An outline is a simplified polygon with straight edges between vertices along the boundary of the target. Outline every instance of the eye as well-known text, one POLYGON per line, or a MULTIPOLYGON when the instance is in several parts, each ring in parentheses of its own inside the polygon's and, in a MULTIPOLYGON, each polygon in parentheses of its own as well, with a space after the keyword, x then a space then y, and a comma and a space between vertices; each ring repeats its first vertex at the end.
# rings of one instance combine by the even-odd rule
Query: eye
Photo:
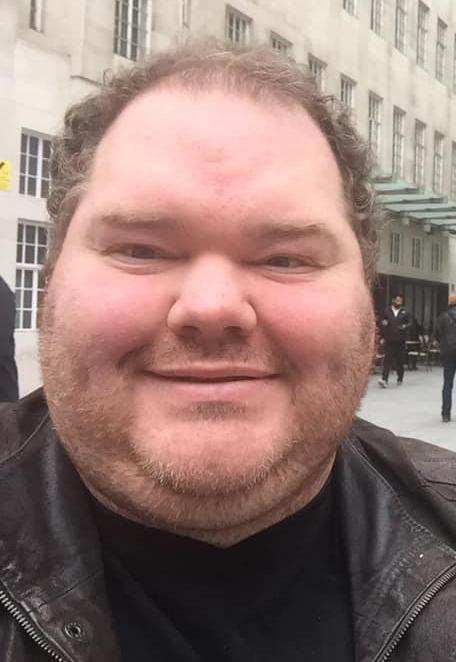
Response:
POLYGON ((138 244, 138 245, 133 244, 131 245, 127 245, 115 247, 109 251, 110 255, 120 260, 131 262, 139 262, 166 259, 166 257, 162 251, 150 246, 138 244))
POLYGON ((299 269, 308 266, 308 261, 294 256, 284 255, 277 255, 266 259, 263 263, 265 266, 275 268, 287 270, 299 269))

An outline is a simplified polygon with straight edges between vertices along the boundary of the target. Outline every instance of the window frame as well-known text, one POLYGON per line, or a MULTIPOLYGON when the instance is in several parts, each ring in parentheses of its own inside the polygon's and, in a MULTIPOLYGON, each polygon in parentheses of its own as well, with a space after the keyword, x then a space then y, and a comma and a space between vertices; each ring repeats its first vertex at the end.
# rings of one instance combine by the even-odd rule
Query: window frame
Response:
POLYGON ((402 241, 402 237, 401 233, 395 230, 391 230, 389 236, 389 258, 390 264, 401 264, 402 241))
POLYGON ((430 11, 428 6, 423 1, 419 0, 417 11, 417 40, 416 63, 425 70, 427 61, 428 42, 429 34, 429 21, 430 11))
POLYGON ((412 257, 411 264, 412 268, 421 269, 423 268, 423 241, 421 237, 414 236, 412 239, 412 257))
POLYGON ((181 0, 181 25, 185 28, 190 28, 191 22, 192 0, 181 0))
POLYGON ((392 174, 397 178, 404 178, 404 173, 405 140, 405 130, 406 112, 397 107, 393 107, 393 133, 392 156, 392 174))
POLYGON ((446 61, 446 45, 447 25, 438 17, 437 24, 436 53, 435 74, 437 80, 443 83, 445 79, 446 61))
POLYGON ((349 110, 354 111, 355 107, 355 92, 356 82, 352 79, 344 74, 340 74, 340 91, 339 98, 340 102, 346 106, 349 110), (350 97, 349 104, 344 98, 344 91, 350 90, 350 97))
POLYGON ((454 200, 456 200, 456 141, 452 141, 451 146, 451 164, 450 187, 450 197, 454 200))
POLYGON ((417 186, 424 187, 425 183, 425 171, 426 149, 426 131, 427 127, 426 124, 417 119, 415 120, 414 139, 414 182, 417 186), (419 142, 417 138, 422 136, 423 140, 419 142))
POLYGON ((356 11, 356 0, 342 0, 342 8, 348 13, 353 16, 355 15, 356 11))
POLYGON ((445 135, 435 130, 434 135, 433 167, 433 190, 436 194, 443 195, 444 170, 444 149, 445 135))
POLYGON ((327 64, 321 60, 310 53, 308 55, 308 69, 315 81, 317 86, 320 91, 324 92, 326 88, 326 70, 327 64))
POLYGON ((45 0, 30 0, 29 13, 29 28, 37 32, 44 32, 44 4, 45 0))
POLYGON ((383 32, 383 19, 384 7, 383 0, 371 0, 370 28, 374 32, 380 36, 382 36, 383 32))
POLYGON ((280 53, 284 55, 290 55, 292 50, 292 43, 277 33, 271 30, 270 35, 270 45, 273 50, 280 53), (279 48, 276 47, 278 44, 279 48))
POLYGON ((453 93, 455 93, 456 95, 456 33, 455 31, 453 42, 453 79, 452 83, 453 93))
POLYGON ((395 48, 405 54, 407 43, 407 18, 408 14, 407 7, 407 0, 396 0, 395 25, 395 48))
POLYGON ((248 45, 251 41, 252 25, 253 21, 252 18, 244 14, 230 5, 227 4, 225 16, 225 38, 235 44, 242 46, 248 45), (230 18, 237 19, 245 29, 241 30, 230 26, 230 18), (233 39, 230 35, 231 30, 237 31, 241 35, 241 39, 233 39))
POLYGON ((20 155, 19 178, 19 185, 18 190, 20 195, 25 195, 30 197, 47 199, 49 195, 50 179, 50 163, 52 140, 50 136, 41 134, 27 129, 22 128, 20 139, 20 155), (32 140, 37 141, 37 150, 35 154, 31 151, 32 140), (30 167, 34 158, 36 161, 36 173, 30 172, 30 167), (30 182, 34 180, 35 191, 30 193, 30 182), (23 149, 24 137, 26 141, 26 146, 25 151, 23 149), (49 150, 47 156, 45 153, 45 147, 49 150), (46 190, 43 195, 43 185, 46 190))
POLYGON ((373 92, 369 91, 368 96, 368 142, 370 151, 378 161, 381 154, 381 145, 382 109, 383 101, 381 97, 373 92))
POLYGON ((149 45, 148 42, 150 35, 151 0, 114 0, 114 9, 113 50, 116 55, 132 61, 139 61, 147 54, 149 45), (124 14, 124 7, 126 7, 126 17, 124 14), (136 30, 136 41, 133 36, 136 30), (125 32, 122 26, 126 26, 125 32), (137 8, 134 3, 138 3, 137 8), (137 15, 135 20, 135 11, 137 15))
POLYGON ((431 243, 431 271, 442 271, 442 247, 440 243, 435 241, 431 243))
POLYGON ((38 313, 41 297, 44 291, 44 283, 41 276, 49 246, 50 225, 46 223, 19 218, 17 224, 16 253, 16 277, 15 286, 16 310, 15 329, 22 331, 33 331, 37 330, 38 313), (33 228, 34 241, 27 241, 28 228, 33 228), (40 242, 40 229, 45 231, 45 243, 40 242), (33 260, 27 260, 28 249, 32 249, 33 260), (24 325, 24 321, 28 316, 31 323, 24 325), (29 305, 25 305, 28 292, 30 301, 29 305), (31 283, 27 283, 27 278, 31 273, 31 283), (45 248, 44 252, 39 250, 45 248))

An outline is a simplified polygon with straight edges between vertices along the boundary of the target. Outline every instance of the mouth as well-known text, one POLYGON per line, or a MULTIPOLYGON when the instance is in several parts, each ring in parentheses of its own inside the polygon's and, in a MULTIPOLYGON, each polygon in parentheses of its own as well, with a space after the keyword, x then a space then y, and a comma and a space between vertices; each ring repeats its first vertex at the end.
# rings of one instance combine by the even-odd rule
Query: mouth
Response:
POLYGON ((164 376, 156 373, 155 372, 156 376, 174 381, 194 383, 222 383, 236 381, 243 381, 261 379, 257 377, 253 377, 242 375, 232 375, 220 377, 208 377, 186 376, 164 376))
POLYGON ((176 398, 183 401, 226 402, 253 402, 256 398, 265 397, 272 383, 279 375, 265 370, 243 366, 224 365, 212 366, 194 364, 190 366, 161 369, 150 369, 145 371, 144 375, 160 386, 170 399, 176 403, 176 398))
POLYGON ((277 376, 273 372, 265 369, 251 366, 226 364, 220 365, 193 364, 185 367, 169 367, 161 369, 156 369, 152 366, 149 372, 155 377, 171 381, 199 383, 218 383, 268 379, 277 376))

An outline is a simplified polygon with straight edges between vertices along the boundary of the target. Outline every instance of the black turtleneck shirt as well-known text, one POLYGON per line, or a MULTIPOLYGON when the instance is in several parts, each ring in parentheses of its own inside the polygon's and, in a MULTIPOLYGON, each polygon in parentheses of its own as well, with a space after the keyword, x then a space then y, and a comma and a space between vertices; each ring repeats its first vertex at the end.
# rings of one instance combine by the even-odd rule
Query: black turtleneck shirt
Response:
POLYGON ((107 587, 124 662, 352 662, 354 658, 349 587, 340 538, 336 506, 330 481, 319 495, 304 509, 268 529, 225 549, 139 525, 115 514, 96 503, 94 510, 102 539, 107 587))

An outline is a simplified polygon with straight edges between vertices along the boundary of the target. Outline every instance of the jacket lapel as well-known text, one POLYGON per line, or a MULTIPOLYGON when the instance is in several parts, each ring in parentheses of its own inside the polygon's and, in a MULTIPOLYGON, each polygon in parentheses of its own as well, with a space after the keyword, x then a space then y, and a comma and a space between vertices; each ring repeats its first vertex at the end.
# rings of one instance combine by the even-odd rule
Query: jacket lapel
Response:
MULTIPOLYGON (((342 531, 351 585, 356 662, 380 662, 397 635, 412 617, 416 608, 427 594, 430 602, 429 590, 445 573, 456 567, 456 552, 440 541, 425 527, 412 518, 405 509, 397 493, 371 463, 355 440, 346 440, 339 450, 336 462, 336 483, 338 487, 342 531)), ((426 657, 424 650, 417 659, 445 659, 434 657, 436 643, 434 638, 427 637, 433 650, 432 657, 426 657)), ((447 647, 450 633, 446 631, 442 646, 447 647)), ((408 661, 413 659, 398 657, 408 661)))

